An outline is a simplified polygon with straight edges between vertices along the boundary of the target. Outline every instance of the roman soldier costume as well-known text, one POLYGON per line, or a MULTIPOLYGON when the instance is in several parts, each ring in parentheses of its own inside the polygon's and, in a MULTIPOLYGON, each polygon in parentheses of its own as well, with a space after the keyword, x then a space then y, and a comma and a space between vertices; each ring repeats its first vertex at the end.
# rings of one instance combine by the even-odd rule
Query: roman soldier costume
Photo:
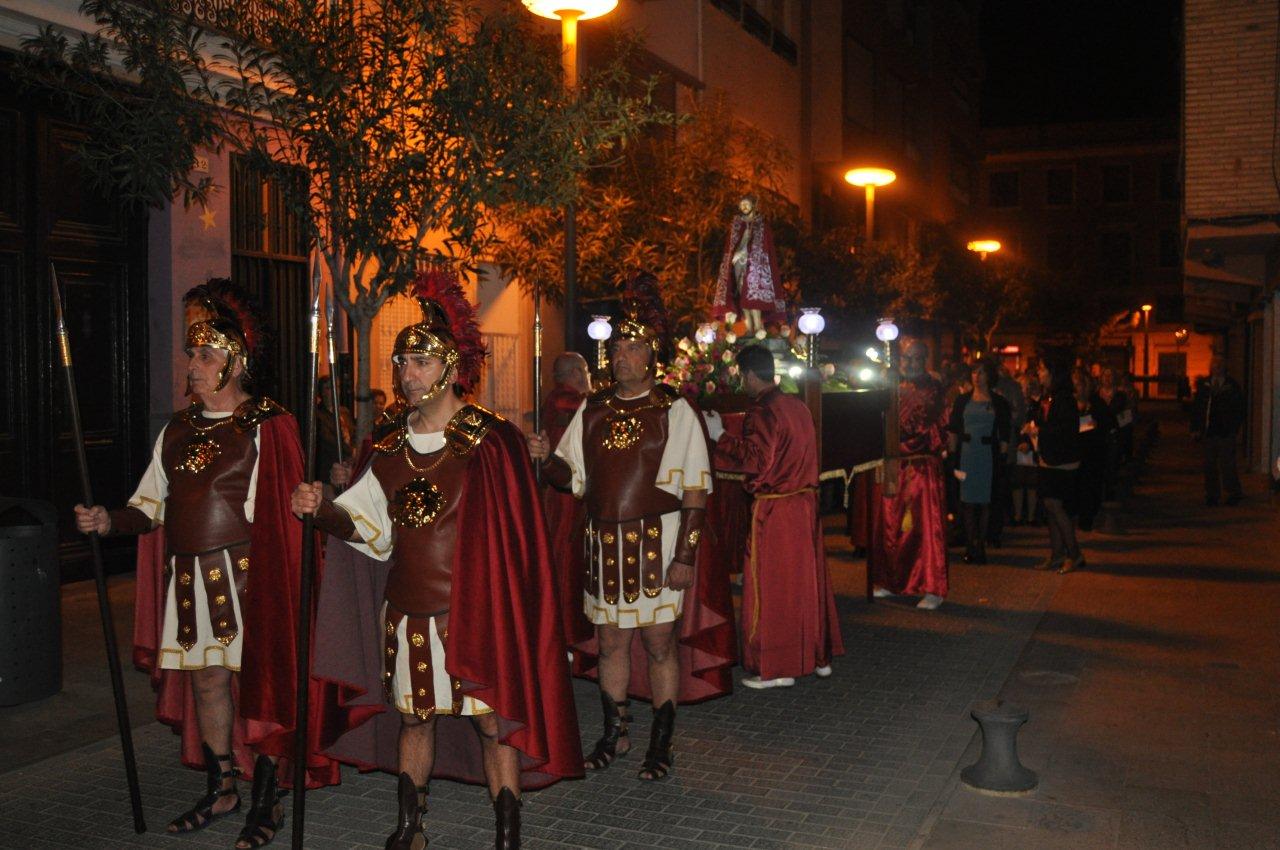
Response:
MULTIPOLYGON (((591 623, 631 630, 679 620, 680 702, 693 702, 727 693, 731 687, 727 669, 733 664, 732 608, 722 564, 708 564, 697 557, 704 530, 705 509, 682 506, 684 491, 713 489, 707 438, 701 416, 692 403, 661 383, 636 398, 622 397, 612 385, 589 395, 570 422, 545 469, 549 482, 568 488, 585 503, 587 520, 583 553, 584 612, 591 623), (688 592, 667 586, 669 568, 676 562, 695 566, 695 584, 688 592)), ((629 283, 625 319, 617 323, 616 338, 642 341, 652 350, 651 369, 656 371, 665 333, 665 320, 655 278, 643 273, 629 283)), ((655 708, 655 720, 643 769, 654 779, 665 775, 670 766, 675 707, 669 702, 655 708)), ((602 690, 605 733, 588 759, 595 768, 611 763, 629 720, 626 701, 617 702, 602 690)), ((639 641, 633 641, 629 695, 650 699, 646 656, 639 641)), ((594 637, 575 646, 575 671, 586 676, 595 674, 599 648, 594 637)))
MULTIPOLYGON (((293 744, 296 667, 293 638, 298 610, 301 536, 289 508, 289 492, 302 475, 302 455, 296 422, 281 406, 265 396, 252 395, 232 412, 212 413, 198 400, 172 416, 156 441, 150 464, 126 508, 110 511, 111 534, 139 534, 134 649, 134 664, 149 672, 158 694, 157 717, 182 736, 182 762, 208 771, 208 795, 177 823, 181 832, 206 825, 216 799, 236 791, 220 786, 229 777, 248 774, 254 778, 253 809, 242 837, 260 847, 277 828, 270 814, 279 798, 275 780, 278 770, 287 778, 292 771, 271 761, 290 758, 293 744), (231 693, 235 709, 231 753, 214 753, 202 738, 188 673, 212 666, 232 670, 231 693)), ((197 308, 184 338, 187 351, 204 346, 227 354, 215 392, 228 385, 235 362, 243 364, 247 392, 261 368, 258 323, 242 295, 227 282, 215 289, 198 287, 188 294, 188 306, 197 308)), ((308 786, 338 783, 338 763, 318 755, 308 761, 308 786)))
MULTIPOLYGON (((316 675, 343 688, 345 709, 370 720, 325 742, 329 754, 366 769, 376 767, 400 774, 400 828, 388 841, 388 848, 417 847, 426 792, 399 768, 395 740, 400 730, 400 714, 436 720, 436 755, 431 776, 484 783, 481 742, 464 718, 494 713, 501 742, 518 750, 521 788, 538 788, 582 773, 580 745, 556 602, 552 561, 537 487, 520 432, 500 416, 476 404, 465 404, 439 433, 415 433, 404 418, 374 445, 372 458, 358 479, 334 502, 323 501, 316 518, 320 526, 345 543, 331 545, 319 614, 316 675)), ((424 311, 424 319, 401 330, 395 342, 394 359, 414 354, 436 356, 446 365, 427 399, 443 392, 469 393, 478 382, 484 351, 473 313, 456 279, 435 273, 421 277, 415 287, 424 311)), ((496 800, 500 847, 518 847, 518 802, 506 788, 496 800)))

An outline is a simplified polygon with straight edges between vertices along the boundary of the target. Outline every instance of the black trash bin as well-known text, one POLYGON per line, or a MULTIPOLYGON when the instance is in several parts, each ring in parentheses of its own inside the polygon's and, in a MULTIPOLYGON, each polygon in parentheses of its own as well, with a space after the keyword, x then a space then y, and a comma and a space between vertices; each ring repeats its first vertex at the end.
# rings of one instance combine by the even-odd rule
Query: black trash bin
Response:
POLYGON ((62 666, 60 614, 60 573, 57 558, 57 526, 55 508, 47 502, 0 497, 0 706, 16 705, 54 695, 62 689, 62 666))

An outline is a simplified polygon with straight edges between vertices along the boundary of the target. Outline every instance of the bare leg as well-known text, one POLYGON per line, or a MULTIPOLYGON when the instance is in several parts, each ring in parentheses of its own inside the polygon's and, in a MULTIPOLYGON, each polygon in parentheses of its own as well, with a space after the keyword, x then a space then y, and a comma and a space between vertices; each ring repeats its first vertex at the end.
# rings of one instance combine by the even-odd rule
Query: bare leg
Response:
POLYGON ((400 770, 410 776, 417 788, 426 787, 434 763, 435 745, 435 717, 423 721, 414 715, 401 714, 402 723, 399 741, 399 758, 400 770))
POLYGON ((503 788, 509 788, 518 800, 520 796, 518 753, 516 749, 499 741, 499 725, 495 714, 487 714, 470 718, 481 740, 485 775, 491 798, 496 799, 503 788))
MULTIPOLYGON (((597 627, 599 650, 599 679, 601 690, 616 702, 623 703, 627 697, 627 689, 630 678, 630 654, 634 631, 621 629, 613 625, 602 624, 597 627)), ((619 755, 630 751, 629 739, 625 734, 618 739, 617 751, 619 755)))
MULTIPOLYGON (((231 692, 231 671, 223 667, 209 667, 191 672, 193 692, 196 705, 196 717, 202 740, 216 756, 227 755, 228 759, 219 761, 221 768, 227 772, 234 766, 231 757, 232 725, 234 712, 231 692)), ((238 794, 227 794, 216 799, 211 809, 214 815, 223 814, 233 809, 239 802, 238 794)), ((223 789, 235 788, 235 778, 230 776, 221 780, 219 787, 223 789)), ((169 823, 167 832, 174 833, 181 831, 176 823, 169 823)))
POLYGON ((678 621, 640 628, 641 638, 648 657, 648 672, 654 707, 660 707, 669 701, 677 701, 680 675, 677 647, 677 634, 679 623, 678 621))

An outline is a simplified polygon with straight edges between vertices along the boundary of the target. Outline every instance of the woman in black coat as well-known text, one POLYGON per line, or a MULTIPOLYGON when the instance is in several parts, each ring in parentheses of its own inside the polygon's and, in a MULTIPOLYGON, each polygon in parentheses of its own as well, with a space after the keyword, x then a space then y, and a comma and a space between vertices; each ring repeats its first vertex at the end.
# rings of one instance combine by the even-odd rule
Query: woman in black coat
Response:
POLYGON ((1073 373, 1073 386, 1079 411, 1081 450, 1081 464, 1078 474, 1078 518, 1080 531, 1091 531, 1097 514, 1106 495, 1109 456, 1115 441, 1116 419, 1110 408, 1098 393, 1093 378, 1081 369, 1073 373))
POLYGON ((1077 478, 1082 453, 1079 430, 1079 412, 1072 385, 1070 370, 1065 364, 1041 362, 1039 373, 1040 382, 1046 389, 1039 405, 1033 409, 1028 427, 1039 456, 1039 492, 1050 534, 1051 556, 1039 565, 1038 569, 1058 568, 1059 572, 1066 573, 1086 566, 1076 537, 1073 516, 1076 510, 1077 478))

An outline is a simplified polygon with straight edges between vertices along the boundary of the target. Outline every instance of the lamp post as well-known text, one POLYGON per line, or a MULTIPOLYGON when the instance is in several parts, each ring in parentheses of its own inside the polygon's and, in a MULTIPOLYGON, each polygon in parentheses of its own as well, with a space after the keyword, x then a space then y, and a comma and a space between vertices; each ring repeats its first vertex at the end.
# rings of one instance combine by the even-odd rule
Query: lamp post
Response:
POLYGON ((852 185, 864 188, 865 192, 866 210, 865 228, 867 241, 871 241, 874 237, 874 214, 875 192, 876 188, 886 186, 896 181, 896 173, 888 169, 876 167, 856 167, 845 172, 844 179, 852 185))
POLYGON ((813 369, 817 367, 817 337, 825 329, 825 320, 820 313, 820 308, 802 308, 802 315, 798 318, 797 326, 800 332, 805 334, 807 342, 806 361, 808 368, 813 369))
POLYGON ((1002 246, 999 241, 991 239, 983 239, 979 240, 969 241, 966 246, 968 250, 979 254, 981 261, 985 262, 987 258, 988 254, 998 252, 1002 246))
MULTIPOLYGON (((888 394, 885 416, 884 439, 884 475, 883 480, 884 492, 889 495, 896 495, 898 488, 898 463, 897 458, 900 448, 899 382, 896 378, 894 370, 893 345, 899 335, 899 329, 892 319, 887 317, 880 319, 875 331, 876 338, 884 345, 884 370, 886 387, 888 394)), ((871 579, 868 575, 868 598, 871 599, 871 579)))
MULTIPOLYGON (((615 9, 619 0, 521 0, 526 9, 537 16, 559 20, 561 24, 562 62, 565 89, 570 92, 576 90, 578 81, 577 30, 579 21, 602 17, 615 9)), ((576 220, 575 207, 571 202, 564 209, 564 290, 565 348, 570 351, 573 346, 573 334, 576 327, 576 220)), ((535 340, 535 351, 541 347, 535 340)))
POLYGON ((596 341, 597 347, 596 369, 599 374, 603 375, 608 365, 607 361, 606 344, 612 333, 612 327, 608 317, 603 315, 594 315, 587 328, 588 337, 596 341))
POLYGON ((1144 352, 1143 363, 1144 382, 1143 389, 1143 398, 1150 398, 1150 338, 1149 327, 1150 315, 1153 309, 1153 305, 1145 302, 1141 307, 1143 318, 1144 352))

